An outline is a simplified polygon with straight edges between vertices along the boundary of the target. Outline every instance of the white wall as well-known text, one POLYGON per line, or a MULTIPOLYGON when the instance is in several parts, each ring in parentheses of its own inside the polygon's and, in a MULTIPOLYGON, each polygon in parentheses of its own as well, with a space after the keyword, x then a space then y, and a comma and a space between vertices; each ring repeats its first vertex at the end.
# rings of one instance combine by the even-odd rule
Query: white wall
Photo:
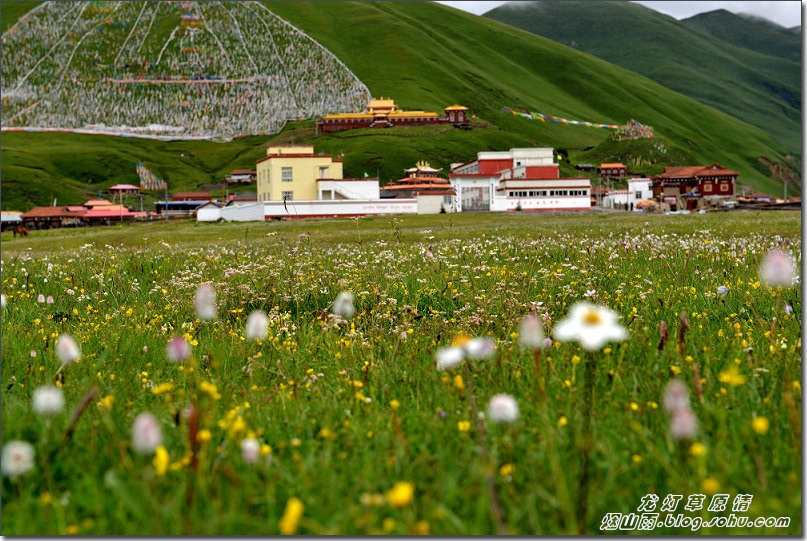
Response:
POLYGON ((263 202, 248 202, 250 203, 235 204, 221 208, 221 217, 227 221, 264 221, 264 213, 263 202))
POLYGON ((589 211, 591 206, 590 198, 584 196, 580 197, 540 197, 510 198, 499 197, 495 198, 491 201, 491 211, 514 211, 520 204, 522 210, 527 211, 533 210, 548 211, 561 211, 566 210, 589 211))
POLYGON ((455 196, 451 196, 451 201, 447 203, 444 202, 444 195, 433 195, 424 194, 416 196, 417 204, 417 214, 438 214, 441 212, 441 208, 445 210, 446 213, 451 213, 455 212, 456 202, 455 196))
POLYGON ((265 201, 260 203, 263 207, 264 217, 268 219, 275 218, 299 218, 349 216, 384 214, 417 214, 417 199, 395 199, 345 200, 323 200, 287 201, 285 207, 283 201, 265 201))
POLYGON ((380 196, 379 179, 358 180, 341 180, 337 179, 329 180, 318 180, 318 190, 319 198, 324 200, 331 199, 348 199, 359 200, 378 199, 380 196))
POLYGON ((197 221, 202 222, 213 222, 218 221, 221 217, 221 208, 211 205, 210 206, 206 206, 197 210, 197 221))

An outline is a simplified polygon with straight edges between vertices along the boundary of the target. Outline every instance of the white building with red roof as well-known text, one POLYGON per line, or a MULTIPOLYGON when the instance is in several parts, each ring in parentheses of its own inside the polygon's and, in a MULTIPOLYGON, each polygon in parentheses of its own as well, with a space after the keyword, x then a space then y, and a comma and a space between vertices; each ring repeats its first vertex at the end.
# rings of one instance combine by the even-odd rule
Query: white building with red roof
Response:
POLYGON ((591 204, 590 198, 591 188, 590 178, 584 177, 560 178, 559 165, 554 162, 553 148, 515 148, 508 151, 490 152, 479 152, 475 161, 452 165, 449 181, 456 190, 457 211, 506 211, 517 210, 552 211, 589 211, 591 204))

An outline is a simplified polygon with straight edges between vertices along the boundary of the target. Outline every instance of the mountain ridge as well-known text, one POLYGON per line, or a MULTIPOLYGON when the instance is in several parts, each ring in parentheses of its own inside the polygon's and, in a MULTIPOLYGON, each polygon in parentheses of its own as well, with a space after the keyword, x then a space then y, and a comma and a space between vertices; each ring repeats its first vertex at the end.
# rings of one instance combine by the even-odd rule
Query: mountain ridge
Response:
POLYGON ((794 40, 783 28, 777 31, 767 23, 753 22, 725 11, 680 21, 641 5, 625 1, 602 1, 594 2, 562 0, 507 3, 488 12, 484 16, 547 38, 588 53, 647 77, 667 87, 772 133, 793 152, 801 152, 801 64, 783 57, 800 56, 799 39, 794 40), (760 43, 771 39, 778 36, 777 47, 763 47, 760 43), (756 42, 745 38, 754 29, 762 36, 756 42), (715 35, 717 27, 725 29, 725 40, 715 35), (765 54, 777 50, 779 57, 765 54), (759 50, 746 48, 758 44, 759 50), (744 40, 746 46, 737 45, 744 40))

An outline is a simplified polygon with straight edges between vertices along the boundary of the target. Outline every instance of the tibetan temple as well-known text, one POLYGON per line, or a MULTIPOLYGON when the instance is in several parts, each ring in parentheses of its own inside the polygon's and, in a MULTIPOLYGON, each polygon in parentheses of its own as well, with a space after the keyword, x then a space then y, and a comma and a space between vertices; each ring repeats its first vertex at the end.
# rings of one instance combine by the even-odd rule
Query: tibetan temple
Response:
POLYGON ((396 181, 392 181, 386 185, 380 188, 380 198, 410 198, 420 195, 455 195, 455 190, 448 180, 437 176, 439 169, 432 168, 428 162, 420 161, 412 168, 404 170, 408 176, 396 181))
POLYGON ((453 105, 446 108, 442 117, 435 112, 400 110, 393 100, 381 98, 383 99, 373 99, 361 113, 344 113, 324 116, 317 126, 318 130, 322 133, 351 129, 422 125, 441 124, 449 124, 465 129, 469 127, 467 115, 468 108, 458 105, 453 105))

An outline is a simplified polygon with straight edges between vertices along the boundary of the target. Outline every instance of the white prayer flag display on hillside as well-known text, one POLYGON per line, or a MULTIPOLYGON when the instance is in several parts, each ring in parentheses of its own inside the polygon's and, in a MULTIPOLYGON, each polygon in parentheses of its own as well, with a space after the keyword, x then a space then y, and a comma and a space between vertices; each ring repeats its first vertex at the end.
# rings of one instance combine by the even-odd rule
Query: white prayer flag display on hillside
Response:
POLYGON ((45 2, 28 12, 3 34, 2 62, 3 130, 63 130, 160 138, 229 140, 238 136, 277 133, 287 121, 360 110, 370 101, 370 91, 335 55, 297 28, 278 17, 260 2, 215 2, 195 1, 173 2, 50 2, 45 2))

